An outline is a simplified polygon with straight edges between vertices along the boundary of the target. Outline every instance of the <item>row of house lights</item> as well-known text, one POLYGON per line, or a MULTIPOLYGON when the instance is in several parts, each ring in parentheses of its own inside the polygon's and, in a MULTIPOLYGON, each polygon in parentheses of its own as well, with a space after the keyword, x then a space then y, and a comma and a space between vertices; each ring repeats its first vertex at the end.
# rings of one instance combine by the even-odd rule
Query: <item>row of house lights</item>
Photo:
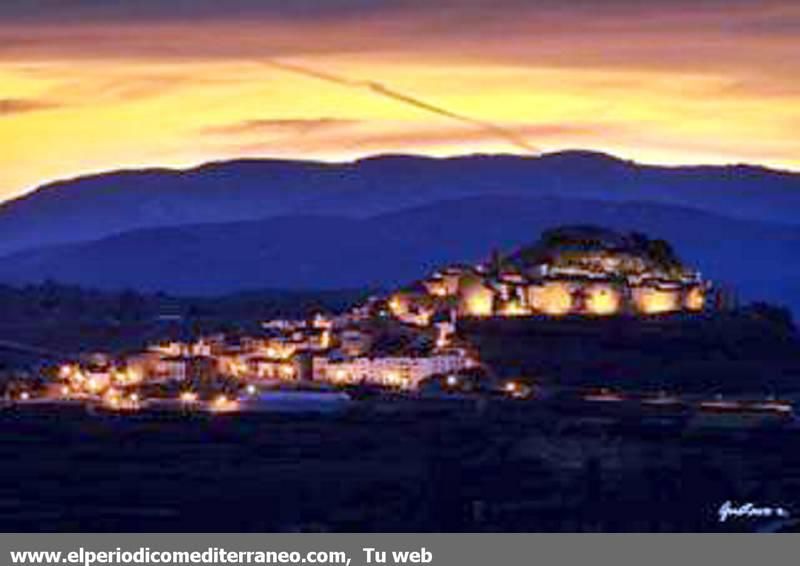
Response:
MULTIPOLYGON (((135 391, 125 395, 117 386, 128 386, 137 384, 141 382, 140 376, 126 372, 114 371, 110 372, 111 378, 108 383, 90 376, 88 377, 77 365, 64 365, 59 370, 59 377, 68 381, 59 390, 62 397, 66 399, 75 395, 97 397, 104 408, 116 411, 134 411, 142 408, 140 393, 135 391)), ((239 400, 230 398, 224 394, 220 394, 204 405, 211 411, 216 413, 225 412, 234 412, 240 409, 239 400)), ((197 392, 190 390, 184 390, 178 396, 178 400, 187 408, 199 408, 200 400, 197 392)), ((254 385, 250 384, 244 389, 251 396, 258 392, 254 385)), ((25 391, 20 400, 28 400, 31 396, 25 391)))

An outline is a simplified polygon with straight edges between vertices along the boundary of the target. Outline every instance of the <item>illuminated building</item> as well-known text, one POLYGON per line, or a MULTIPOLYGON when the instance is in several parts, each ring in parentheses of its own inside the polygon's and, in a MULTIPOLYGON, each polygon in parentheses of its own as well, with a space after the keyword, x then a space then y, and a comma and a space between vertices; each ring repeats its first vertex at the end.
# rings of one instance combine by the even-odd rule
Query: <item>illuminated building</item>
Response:
POLYGON ((297 344, 288 342, 283 340, 271 340, 266 342, 263 348, 259 348, 259 353, 263 352, 266 357, 273 359, 288 359, 292 357, 297 350, 297 344))
POLYGON ((211 412, 218 413, 236 412, 241 408, 238 400, 229 398, 223 394, 219 394, 213 401, 209 403, 208 407, 211 412))
POLYGON ((593 284, 585 289, 585 309, 588 314, 603 316, 616 314, 620 312, 622 302, 622 298, 619 291, 611 285, 601 284, 593 284))
POLYGON ((430 322, 434 312, 431 297, 426 291, 415 289, 413 290, 402 290, 392 295, 387 302, 390 311, 394 317, 408 324, 419 326, 427 326, 430 322))
POLYGON ((440 270, 408 291, 396 293, 389 300, 390 312, 400 321, 421 326, 431 324, 431 314, 455 306, 459 317, 581 316, 604 317, 620 315, 650 316, 681 312, 693 313, 705 310, 709 285, 695 272, 682 265, 667 242, 636 233, 622 234, 600 228, 582 226, 561 228, 546 231, 540 240, 505 257, 495 254, 490 262, 472 267, 459 265, 440 270))
POLYGON ((659 314, 678 311, 681 307, 680 294, 680 289, 664 288, 656 286, 642 286, 633 289, 633 299, 637 312, 644 314, 659 314))
POLYGON ((548 281, 540 285, 532 285, 529 289, 529 299, 532 311, 553 316, 565 315, 572 311, 574 303, 572 286, 568 283, 560 281, 548 281))
POLYGON ((435 345, 437 349, 441 350, 450 347, 452 344, 452 338, 455 333, 455 326, 451 320, 443 319, 434 322, 434 325, 436 333, 435 345))
POLYGON ((454 373, 474 366, 475 362, 470 358, 459 353, 443 353, 427 356, 409 356, 363 357, 341 360, 334 360, 324 357, 318 357, 313 359, 313 380, 338 384, 366 384, 403 389, 416 389, 423 380, 433 375, 454 373))
POLYGON ((706 292, 702 287, 698 286, 689 289, 686 294, 684 304, 685 308, 691 311, 701 311, 705 308, 706 300, 706 292))
POLYGON ((458 295, 458 313, 464 316, 481 317, 491 316, 494 312, 496 291, 484 282, 483 278, 473 274, 469 274, 462 277, 459 282, 458 295))
POLYGON ((183 381, 189 379, 197 379, 206 380, 211 378, 217 372, 218 361, 216 358, 207 356, 176 356, 174 357, 166 357, 161 362, 165 371, 164 378, 177 381, 183 381))
POLYGON ((262 356, 253 356, 248 358, 246 364, 248 375, 257 377, 261 379, 286 380, 295 380, 297 373, 294 364, 291 360, 283 359, 279 359, 262 356))

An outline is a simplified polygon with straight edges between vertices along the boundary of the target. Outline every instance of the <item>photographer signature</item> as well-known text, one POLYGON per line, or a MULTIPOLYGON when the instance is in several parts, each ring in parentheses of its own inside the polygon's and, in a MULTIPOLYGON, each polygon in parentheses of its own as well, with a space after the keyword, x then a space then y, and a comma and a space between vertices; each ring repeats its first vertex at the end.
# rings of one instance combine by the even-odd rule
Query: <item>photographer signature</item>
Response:
POLYGON ((730 501, 725 501, 719 508, 718 513, 720 522, 725 522, 730 518, 788 518, 790 515, 788 511, 781 507, 759 507, 752 503, 748 502, 737 505, 730 501))

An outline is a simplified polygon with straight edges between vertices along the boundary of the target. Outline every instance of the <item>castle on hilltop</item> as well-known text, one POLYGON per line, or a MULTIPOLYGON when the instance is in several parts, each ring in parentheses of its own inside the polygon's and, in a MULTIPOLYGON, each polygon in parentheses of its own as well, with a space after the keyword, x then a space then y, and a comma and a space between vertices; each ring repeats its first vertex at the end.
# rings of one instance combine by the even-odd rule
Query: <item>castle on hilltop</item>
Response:
POLYGON ((388 308, 395 317, 405 322, 422 326, 429 325, 444 313, 454 313, 462 317, 497 317, 582 315, 595 317, 621 315, 643 316, 681 312, 699 312, 706 309, 710 283, 703 280, 699 273, 684 266, 668 242, 638 233, 623 234, 590 225, 558 228, 544 232, 539 241, 507 256, 494 254, 490 261, 477 265, 452 265, 439 270, 428 277, 394 293, 388 298, 388 308))

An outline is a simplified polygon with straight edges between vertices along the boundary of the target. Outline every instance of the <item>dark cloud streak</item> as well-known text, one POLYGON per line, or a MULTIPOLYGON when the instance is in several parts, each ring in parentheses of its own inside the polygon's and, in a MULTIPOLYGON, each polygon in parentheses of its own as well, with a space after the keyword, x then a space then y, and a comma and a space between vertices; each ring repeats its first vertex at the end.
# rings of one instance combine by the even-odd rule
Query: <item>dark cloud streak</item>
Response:
POLYGON ((265 64, 287 71, 347 87, 365 89, 375 94, 433 114, 455 120, 493 134, 497 137, 528 153, 538 153, 538 150, 515 132, 497 124, 473 118, 430 103, 405 93, 398 91, 379 82, 368 80, 357 80, 302 66, 268 59, 265 64))
POLYGON ((57 105, 49 102, 25 99, 9 98, 11 99, 0 99, 0 117, 49 109, 57 107, 57 105))

